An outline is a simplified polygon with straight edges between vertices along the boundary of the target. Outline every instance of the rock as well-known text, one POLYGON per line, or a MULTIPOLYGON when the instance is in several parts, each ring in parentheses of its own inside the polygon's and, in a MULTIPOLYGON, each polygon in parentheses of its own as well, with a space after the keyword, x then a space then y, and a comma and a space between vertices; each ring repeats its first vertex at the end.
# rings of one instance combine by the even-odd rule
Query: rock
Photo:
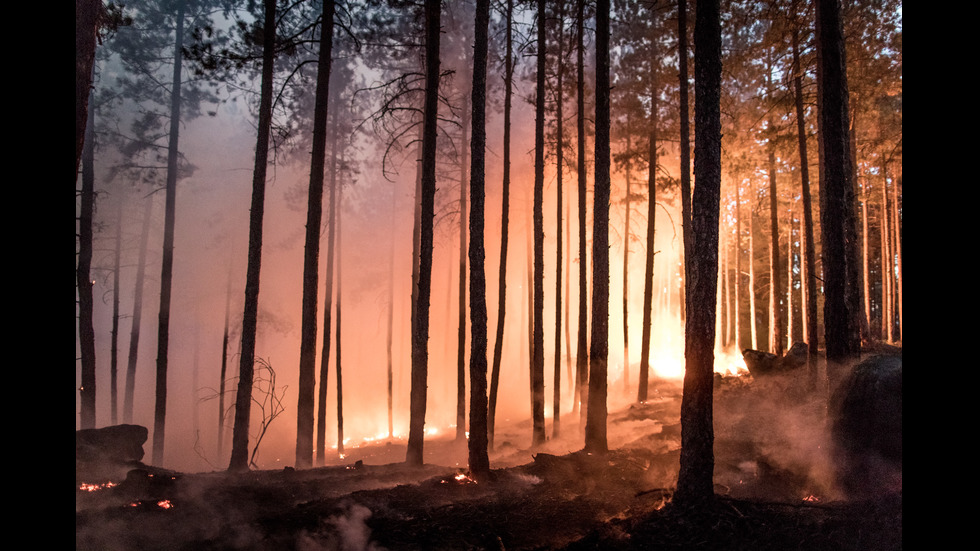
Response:
POLYGON ((144 453, 143 444, 148 440, 148 429, 142 426, 122 424, 96 429, 76 430, 76 479, 90 482, 102 479, 122 478, 131 468, 140 466, 144 453))
POLYGON ((902 356, 872 356, 857 365, 841 384, 832 397, 831 406, 834 453, 839 469, 838 478, 842 488, 850 498, 865 499, 901 491, 902 483, 902 356))

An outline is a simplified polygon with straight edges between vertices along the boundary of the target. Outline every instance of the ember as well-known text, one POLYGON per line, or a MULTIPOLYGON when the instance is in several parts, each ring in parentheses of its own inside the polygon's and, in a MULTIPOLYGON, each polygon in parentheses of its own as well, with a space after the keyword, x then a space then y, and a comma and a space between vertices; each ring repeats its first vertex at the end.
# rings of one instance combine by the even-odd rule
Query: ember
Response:
POLYGON ((106 482, 108 483, 100 484, 84 483, 80 484, 79 489, 83 491, 92 492, 116 486, 116 484, 112 482, 106 482))

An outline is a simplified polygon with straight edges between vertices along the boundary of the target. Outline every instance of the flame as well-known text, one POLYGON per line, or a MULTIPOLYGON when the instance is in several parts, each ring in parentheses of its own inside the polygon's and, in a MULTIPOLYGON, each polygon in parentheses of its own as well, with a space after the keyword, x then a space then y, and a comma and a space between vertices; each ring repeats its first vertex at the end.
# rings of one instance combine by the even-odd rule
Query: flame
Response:
POLYGON ((821 500, 818 496, 811 494, 803 498, 803 501, 808 502, 820 502, 821 500))
POLYGON ((169 509, 173 508, 173 503, 169 500, 161 500, 157 502, 157 506, 160 508, 165 509, 169 509))

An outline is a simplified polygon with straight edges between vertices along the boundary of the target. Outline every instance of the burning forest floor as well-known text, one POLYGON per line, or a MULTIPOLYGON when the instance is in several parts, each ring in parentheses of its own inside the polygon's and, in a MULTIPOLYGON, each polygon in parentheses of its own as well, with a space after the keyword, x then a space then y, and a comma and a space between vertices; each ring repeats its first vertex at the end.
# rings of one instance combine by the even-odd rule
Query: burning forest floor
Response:
MULTIPOLYGON (((715 503, 709 508, 683 510, 671 501, 680 453, 680 387, 674 382, 658 381, 651 400, 609 412, 609 454, 591 456, 558 438, 530 451, 513 445, 528 439, 529 426, 507 427, 491 457, 493 482, 478 485, 457 465, 465 456, 465 443, 427 440, 425 467, 404 465, 404 445, 379 443, 351 450, 342 464, 303 470, 254 471, 238 475, 223 473, 174 473, 150 467, 130 474, 126 481, 93 491, 76 488, 76 550, 352 550, 741 549, 886 550, 902 548, 901 472, 891 490, 871 499, 845 500, 836 489, 826 448, 826 400, 802 392, 796 379, 753 380, 749 376, 716 379, 715 503)), ((577 417, 562 418, 564 431, 578 431, 577 417)))

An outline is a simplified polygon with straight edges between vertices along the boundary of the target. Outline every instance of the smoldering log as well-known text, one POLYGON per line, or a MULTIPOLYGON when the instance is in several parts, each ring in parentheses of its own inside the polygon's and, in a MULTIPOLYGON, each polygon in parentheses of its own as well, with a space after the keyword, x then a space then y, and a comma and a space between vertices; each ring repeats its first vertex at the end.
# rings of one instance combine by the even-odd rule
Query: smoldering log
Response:
POLYGON ((802 342, 796 342, 787 352, 784 356, 779 356, 769 353, 751 349, 746 349, 742 352, 743 358, 750 373, 755 378, 790 372, 806 365, 808 357, 808 351, 807 344, 802 342))

